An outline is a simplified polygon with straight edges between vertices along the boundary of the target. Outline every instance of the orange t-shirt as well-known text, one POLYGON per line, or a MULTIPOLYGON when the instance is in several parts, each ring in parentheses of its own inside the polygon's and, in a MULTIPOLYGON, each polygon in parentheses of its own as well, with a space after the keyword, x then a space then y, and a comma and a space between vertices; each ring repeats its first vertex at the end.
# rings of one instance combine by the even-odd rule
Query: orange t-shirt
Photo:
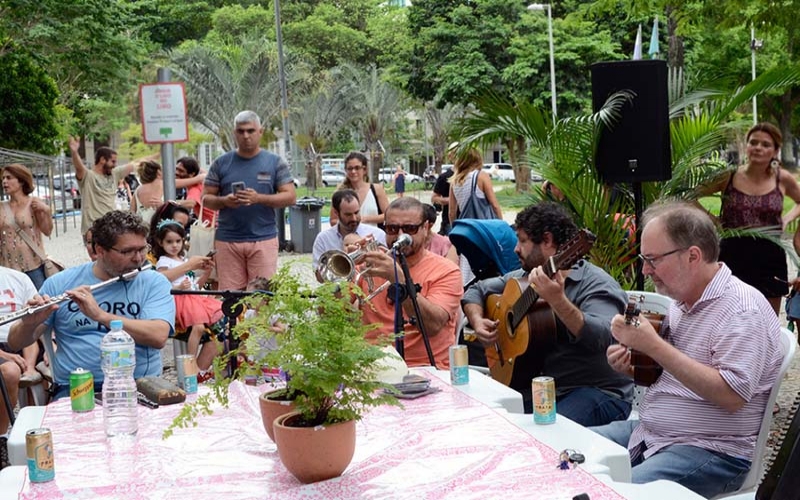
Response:
MULTIPOLYGON (((423 258, 410 269, 413 281, 422 286, 419 294, 447 311, 450 319, 439 332, 428 331, 431 347, 437 367, 443 369, 449 369, 449 347, 455 343, 455 330, 461 300, 463 293, 461 273, 458 267, 452 262, 426 250, 423 258)), ((377 329, 367 333, 367 339, 375 339, 381 336, 391 335, 394 331, 394 304, 390 304, 387 299, 387 294, 391 287, 382 292, 362 307, 363 313, 363 321, 367 324, 376 323, 382 325, 377 329)), ((405 360, 408 366, 426 366, 430 364, 422 337, 416 325, 404 324, 405 338, 404 342, 405 360)), ((385 281, 381 278, 374 278, 374 285, 376 289, 385 281)), ((361 286, 366 291, 366 284, 362 282, 361 286)), ((404 312, 404 317, 408 318, 408 314, 404 312)))

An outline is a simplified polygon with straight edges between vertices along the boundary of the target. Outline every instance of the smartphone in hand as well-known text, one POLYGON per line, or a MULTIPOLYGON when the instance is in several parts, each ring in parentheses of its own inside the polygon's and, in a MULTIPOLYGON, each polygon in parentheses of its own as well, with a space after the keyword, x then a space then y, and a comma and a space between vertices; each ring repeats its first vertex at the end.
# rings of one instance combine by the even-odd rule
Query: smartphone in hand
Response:
POLYGON ((238 182, 233 182, 231 185, 233 194, 235 195, 246 188, 246 186, 244 182, 240 181, 238 182))
POLYGON ((207 258, 209 258, 213 256, 217 253, 217 250, 215 249, 211 249, 206 255, 207 258))

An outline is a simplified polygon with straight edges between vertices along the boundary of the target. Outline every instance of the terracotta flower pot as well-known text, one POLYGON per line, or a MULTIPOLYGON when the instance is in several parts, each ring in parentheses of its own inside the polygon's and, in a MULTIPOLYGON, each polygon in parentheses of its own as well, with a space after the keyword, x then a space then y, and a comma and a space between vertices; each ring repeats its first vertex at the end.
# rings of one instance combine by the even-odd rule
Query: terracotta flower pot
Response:
POLYGON ((278 399, 274 397, 283 394, 283 389, 266 392, 260 395, 259 399, 262 421, 265 430, 271 440, 275 441, 273 430, 273 423, 276 418, 287 413, 294 411, 295 408, 294 401, 278 399))
POLYGON ((312 483, 340 476, 352 460, 355 448, 356 430, 355 421, 351 421, 313 428, 309 427, 293 427, 288 425, 300 415, 296 411, 279 417, 274 421, 274 433, 280 459, 286 468, 302 483, 312 483))

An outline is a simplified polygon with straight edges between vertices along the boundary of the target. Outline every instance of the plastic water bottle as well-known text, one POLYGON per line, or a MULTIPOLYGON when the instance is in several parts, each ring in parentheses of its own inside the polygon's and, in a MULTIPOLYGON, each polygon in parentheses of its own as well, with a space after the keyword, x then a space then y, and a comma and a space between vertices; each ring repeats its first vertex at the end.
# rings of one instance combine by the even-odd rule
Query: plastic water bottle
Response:
POLYGON ((104 425, 107 436, 134 436, 138 429, 137 386, 134 379, 135 359, 135 344, 132 338, 122 329, 123 325, 122 320, 112 320, 110 324, 111 330, 103 338, 101 342, 101 364, 104 374, 104 380, 102 386, 104 425))

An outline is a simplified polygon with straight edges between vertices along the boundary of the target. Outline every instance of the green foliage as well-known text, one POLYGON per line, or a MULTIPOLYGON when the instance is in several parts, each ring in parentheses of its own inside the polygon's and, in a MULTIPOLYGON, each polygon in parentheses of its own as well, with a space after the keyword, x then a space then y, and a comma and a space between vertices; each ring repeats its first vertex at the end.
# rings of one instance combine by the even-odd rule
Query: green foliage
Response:
POLYGON ((0 56, 0 120, 0 147, 50 154, 57 152, 56 142, 59 138, 59 129, 57 125, 57 105, 58 91, 54 82, 31 58, 20 52, 9 52, 0 56))
MULTIPOLYGON (((479 99, 476 111, 457 124, 462 143, 484 145, 509 137, 518 138, 530 146, 525 164, 539 172, 563 192, 565 204, 574 215, 577 224, 588 229, 599 237, 591 252, 592 261, 603 268, 626 288, 632 288, 635 247, 631 246, 629 234, 632 228, 628 214, 633 214, 633 194, 622 184, 615 185, 618 196, 611 196, 611 189, 603 183, 593 164, 600 130, 612 126, 619 118, 625 102, 634 96, 624 91, 612 95, 597 113, 561 119, 552 127, 548 112, 528 103, 490 96, 479 99)), ((676 100, 671 103, 672 178, 665 182, 642 182, 644 206, 663 199, 676 198, 693 201, 703 193, 698 188, 725 172, 728 167, 720 158, 718 152, 725 144, 732 130, 740 130, 750 125, 737 120, 736 110, 755 95, 782 89, 800 83, 800 67, 792 66, 765 73, 751 83, 728 91, 704 90, 673 94, 676 100)), ((788 242, 780 242, 779 233, 769 229, 722 230, 721 237, 744 235, 769 239, 788 249, 788 242)), ((544 193, 537 187, 528 201, 543 199, 544 193)))
MULTIPOLYGON (((144 143, 142 127, 141 123, 130 123, 127 128, 121 132, 122 141, 116 148, 120 158, 141 158, 150 155, 159 151, 160 147, 158 144, 148 144, 144 143)), ((191 156, 196 156, 197 149, 201 143, 210 142, 212 139, 212 135, 198 131, 191 123, 189 126, 189 142, 185 143, 176 144, 176 149, 185 149, 191 156)))
POLYGON ((446 103, 468 103, 475 97, 490 90, 498 92, 507 90, 501 78, 502 69, 512 62, 512 55, 508 52, 509 41, 514 36, 515 26, 525 7, 519 2, 511 0, 482 0, 466 3, 458 1, 423 0, 414 2, 408 9, 408 28, 412 40, 411 57, 403 63, 401 71, 409 75, 406 90, 413 96, 424 101, 433 101, 440 106, 446 103))
POLYGON ((195 0, 131 0, 131 10, 141 24, 144 31, 149 34, 149 38, 163 49, 170 49, 187 40, 202 38, 211 28, 211 17, 219 1, 195 0))
POLYGON ((212 16, 212 29, 205 40, 206 43, 223 45, 232 44, 245 37, 266 37, 270 39, 275 39, 275 26, 274 15, 271 9, 257 5, 252 5, 245 8, 241 5, 229 5, 215 11, 212 16))
POLYGON ((360 20, 363 20, 366 13, 360 13, 356 19, 350 19, 343 9, 334 4, 318 4, 310 16, 286 24, 284 31, 286 42, 310 60, 316 68, 330 68, 345 62, 356 61, 364 63, 367 50, 369 46, 366 33, 360 20))
MULTIPOLYGON (((13 2, 0 2, 0 55, 12 50, 14 46, 23 47, 55 82, 59 91, 59 102, 71 109, 75 119, 83 124, 81 132, 90 131, 94 132, 108 123, 101 123, 99 115, 93 112, 99 107, 110 107, 125 111, 125 96, 134 90, 136 70, 143 64, 147 52, 151 47, 139 30, 138 20, 133 16, 130 3, 126 0, 73 0, 66 2, 54 0, 18 0, 13 2), (86 101, 102 102, 102 106, 86 106, 86 101)), ((107 128, 105 134, 111 133, 107 128)))
POLYGON ((162 434, 162 439, 166 439, 173 435, 176 429, 192 427, 197 427, 199 417, 212 415, 215 407, 218 405, 227 408, 229 403, 229 396, 227 383, 217 383, 216 380, 220 380, 224 381, 223 373, 225 372, 228 358, 217 356, 213 362, 213 367, 215 375, 215 383, 211 385, 212 392, 206 394, 198 395, 194 401, 183 406, 170 425, 162 434))
MULTIPOLYGON (((383 389, 391 390, 391 386, 374 380, 382 359, 388 355, 378 346, 367 341, 365 336, 375 325, 363 325, 360 309, 354 308, 341 296, 337 283, 325 283, 314 289, 300 282, 289 266, 283 266, 273 278, 271 295, 254 294, 241 300, 245 306, 256 311, 255 315, 240 322, 233 333, 243 341, 244 351, 253 365, 237 372, 236 377, 241 377, 263 366, 279 367, 288 374, 287 389, 295 394, 295 403, 305 425, 313 426, 360 419, 368 408, 385 404, 400 405, 397 399, 383 389)), ((227 405, 226 395, 230 379, 224 377, 219 369, 215 369, 214 393, 187 405, 168 430, 195 424, 196 418, 212 410, 214 401, 227 405)), ((389 339, 383 339, 383 344, 388 344, 389 339)))
POLYGON ((248 333, 245 342, 247 353, 257 359, 256 365, 278 366, 290 376, 286 386, 298 394, 295 403, 306 425, 311 426, 334 423, 361 418, 366 408, 386 404, 397 404, 397 399, 380 390, 388 386, 373 380, 378 362, 387 355, 378 346, 370 344, 364 337, 373 325, 363 325, 360 309, 354 309, 347 300, 339 296, 339 286, 334 283, 326 283, 312 290, 284 267, 271 280, 275 286, 271 297, 257 296, 245 299, 245 303, 257 310, 257 315, 237 325, 236 334, 248 333), (277 341, 277 349, 270 351, 265 345, 268 338, 277 341), (276 319, 285 327, 285 331, 276 334, 273 324, 276 319))

